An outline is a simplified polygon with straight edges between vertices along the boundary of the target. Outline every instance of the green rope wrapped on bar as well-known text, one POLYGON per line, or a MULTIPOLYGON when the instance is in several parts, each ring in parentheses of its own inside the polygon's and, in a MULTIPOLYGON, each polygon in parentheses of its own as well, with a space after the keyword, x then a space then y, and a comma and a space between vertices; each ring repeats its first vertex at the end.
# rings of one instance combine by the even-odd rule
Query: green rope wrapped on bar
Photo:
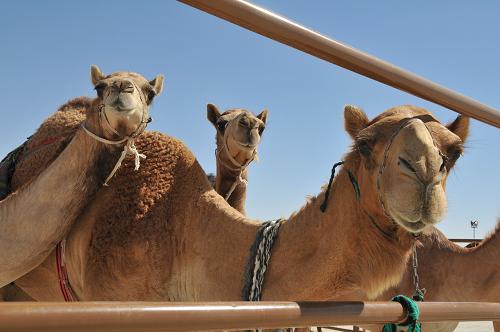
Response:
POLYGON ((417 303, 413 300, 403 295, 397 295, 390 300, 400 303, 403 307, 407 313, 407 319, 403 323, 397 324, 389 323, 384 325, 382 332, 397 332, 399 326, 404 327, 408 327, 408 332, 421 332, 421 325, 418 319, 419 317, 419 309, 417 303))

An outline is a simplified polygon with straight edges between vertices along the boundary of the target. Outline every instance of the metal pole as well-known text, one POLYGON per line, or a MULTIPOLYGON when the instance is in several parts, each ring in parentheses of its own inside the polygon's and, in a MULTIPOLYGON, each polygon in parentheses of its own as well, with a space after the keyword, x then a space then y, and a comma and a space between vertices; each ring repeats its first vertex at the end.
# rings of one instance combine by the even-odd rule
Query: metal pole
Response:
MULTIPOLYGON (((39 332, 50 331, 54 332, 65 331, 77 332, 84 331, 100 332, 105 331, 138 332, 167 331, 216 330, 232 329, 241 330, 256 328, 302 327, 307 326, 378 324, 389 322, 399 322, 405 319, 405 313, 400 304, 383 302, 311 302, 306 303, 284 302, 261 302, 255 303, 243 302, 187 303, 132 302, 76 302, 70 303, 42 302, 0 303, 0 331, 35 331, 39 332)), ((421 321, 459 321, 500 320, 500 303, 463 303, 425 302, 419 304, 421 321)))
POLYGON ((344 44, 329 38, 272 12, 242 0, 219 0, 215 1, 199 0, 178 0, 184 3, 272 39, 285 44, 332 63, 432 102, 436 103, 457 112, 471 117, 483 122, 500 128, 500 112, 493 108, 403 69, 344 44))

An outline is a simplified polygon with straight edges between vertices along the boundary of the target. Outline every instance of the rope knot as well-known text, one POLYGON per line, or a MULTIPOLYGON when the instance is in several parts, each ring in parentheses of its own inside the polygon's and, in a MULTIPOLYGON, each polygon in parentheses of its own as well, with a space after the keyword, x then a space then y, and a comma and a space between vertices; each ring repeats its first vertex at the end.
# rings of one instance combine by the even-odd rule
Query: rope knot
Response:
POLYGON ((134 155, 134 170, 137 171, 140 167, 140 159, 146 159, 145 155, 139 153, 134 143, 134 138, 128 137, 126 145, 124 147, 119 159, 118 160, 113 169, 106 179, 103 185, 108 187, 108 183, 120 167, 123 161, 127 155, 134 155))
POLYGON ((84 131, 91 137, 100 142, 111 145, 116 145, 121 144, 126 142, 121 154, 113 169, 106 179, 103 185, 107 187, 110 180, 121 166, 124 159, 129 154, 134 156, 134 170, 137 171, 140 167, 140 159, 146 159, 146 155, 139 153, 135 145, 134 141, 137 135, 131 136, 133 137, 128 136, 120 140, 116 141, 112 141, 98 136, 93 133, 85 127, 84 123, 82 123, 81 126, 84 131))

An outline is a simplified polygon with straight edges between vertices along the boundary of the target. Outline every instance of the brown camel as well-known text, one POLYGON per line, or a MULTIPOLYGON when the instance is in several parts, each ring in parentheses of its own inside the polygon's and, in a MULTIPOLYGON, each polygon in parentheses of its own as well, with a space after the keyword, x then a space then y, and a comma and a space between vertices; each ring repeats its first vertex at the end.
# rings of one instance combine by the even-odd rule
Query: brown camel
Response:
MULTIPOLYGON (((435 301, 500 302, 500 220, 494 232, 476 247, 470 248, 463 248, 448 240, 445 235, 433 227, 421 237, 422 246, 417 249, 418 272, 420 287, 426 288, 425 301, 435 301)), ((386 300, 397 294, 412 294, 414 290, 412 260, 409 264, 399 285, 390 289, 380 296, 379 300, 386 300)), ((423 325, 423 331, 442 332, 452 332, 459 322, 444 322, 442 323, 427 323, 423 325)), ((495 326, 495 331, 500 332, 500 327, 498 321, 495 326)))
MULTIPOLYGON (((374 298, 399 280, 415 240, 412 234, 440 221, 446 210, 445 182, 449 171, 461 153, 468 121, 460 116, 448 127, 443 126, 426 110, 411 106, 401 106, 390 109, 370 121, 360 109, 349 106, 345 110, 345 126, 354 141, 352 150, 346 155, 344 166, 335 179, 328 196, 322 192, 282 223, 267 273, 263 291, 263 300, 321 300, 374 298), (328 205, 324 213, 319 209, 326 196, 328 205), (349 172, 358 182, 350 181, 349 172)), ((138 149, 149 155, 136 173, 131 162, 125 162, 110 182, 110 186, 99 191, 71 230, 67 238, 65 261, 71 285, 80 300, 151 300, 186 301, 240 300, 249 253, 261 223, 247 218, 229 206, 225 200, 211 188, 204 172, 190 151, 177 140, 161 134, 149 132, 143 134, 136 142, 138 149)), ((15 282, 37 300, 62 300, 53 253, 41 266, 15 282)))
POLYGON ((245 214, 245 204, 248 176, 247 168, 252 161, 257 159, 257 148, 264 130, 268 114, 266 109, 256 116, 250 112, 244 109, 229 109, 221 114, 216 106, 212 104, 207 104, 207 118, 213 124, 216 129, 216 142, 217 146, 216 155, 216 169, 215 188, 218 193, 224 197, 229 204, 243 214, 245 214))
MULTIPOLYGON (((150 87, 152 96, 161 90, 162 77, 155 79, 151 85, 140 75, 132 73, 115 73, 105 78, 97 67, 93 66, 91 72, 92 80, 99 95, 96 99, 78 98, 62 106, 63 110, 69 109, 81 114, 82 126, 73 129, 74 135, 59 142, 58 149, 59 157, 51 163, 46 161, 33 172, 23 173, 21 165, 18 169, 17 176, 23 174, 24 181, 14 186, 16 190, 6 198, 0 202, 0 280, 0 286, 5 285, 28 272, 45 260, 52 251, 56 243, 61 240, 91 198, 101 186, 103 180, 99 164, 103 158, 116 159, 117 148, 121 145, 114 141, 132 137, 126 142, 133 142, 132 138, 141 133, 144 128, 143 119, 148 117, 148 103, 144 91, 145 87, 150 87), (106 145, 95 139, 92 135, 112 141, 116 147, 106 145), (102 115, 107 116, 108 122, 102 122, 102 115)), ((37 133, 20 150, 25 162, 36 162, 36 158, 30 161, 29 150, 36 148, 37 133)), ((37 150, 38 160, 44 159, 42 151, 37 150)), ((38 132, 44 132, 42 127, 38 132)))

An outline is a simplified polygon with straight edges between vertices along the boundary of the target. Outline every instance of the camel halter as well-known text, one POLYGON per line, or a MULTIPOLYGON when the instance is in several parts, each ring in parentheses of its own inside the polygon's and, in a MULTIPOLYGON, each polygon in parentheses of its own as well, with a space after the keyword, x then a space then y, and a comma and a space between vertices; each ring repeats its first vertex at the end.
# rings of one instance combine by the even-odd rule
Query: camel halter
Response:
MULTIPOLYGON (((391 136, 385 147, 384 152, 383 161, 379 168, 377 176, 377 180, 376 182, 378 198, 384 214, 393 224, 397 224, 387 211, 385 203, 383 197, 381 189, 381 177, 386 167, 387 162, 388 158, 388 153, 393 142, 402 129, 409 125, 411 123, 415 121, 422 121, 417 118, 410 118, 405 120, 391 136)), ((428 127, 424 123, 424 127, 426 128, 430 135, 432 139, 433 144, 437 149, 441 157, 444 158, 444 156, 440 149, 437 146, 433 136, 428 127)))
MULTIPOLYGON (((128 154, 133 155, 135 164, 134 170, 137 171, 140 167, 140 159, 146 159, 146 155, 139 153, 135 145, 135 140, 146 128, 148 123, 151 122, 151 118, 145 119, 145 112, 143 108, 141 119, 141 122, 137 129, 130 135, 123 138, 123 139, 116 141, 109 140, 96 135, 85 127, 84 123, 81 124, 82 129, 91 137, 100 142, 110 145, 118 145, 126 142, 122 152, 117 162, 105 181, 103 185, 108 187, 108 183, 120 167, 123 161, 128 154)), ((112 132, 117 135, 120 135, 110 124, 106 114, 104 105, 101 105, 99 112, 99 118, 101 123, 105 123, 112 132)), ((144 101, 142 93, 138 93, 142 103, 148 105, 144 101)), ((132 83, 137 90, 138 88, 134 82, 132 83)))
POLYGON ((241 164, 232 156, 228 148, 228 144, 227 143, 229 135, 229 128, 235 124, 240 118, 241 114, 228 121, 225 127, 223 138, 223 150, 218 149, 216 151, 216 159, 225 167, 233 171, 239 172, 237 177, 224 197, 225 200, 228 201, 231 195, 239 184, 246 186, 248 185, 248 181, 242 178, 242 174, 244 170, 248 167, 251 162, 258 159, 257 150, 256 146, 253 151, 251 156, 245 163, 241 164), (232 166, 225 163, 222 158, 220 158, 221 151, 225 152, 229 160, 232 164, 232 166))

